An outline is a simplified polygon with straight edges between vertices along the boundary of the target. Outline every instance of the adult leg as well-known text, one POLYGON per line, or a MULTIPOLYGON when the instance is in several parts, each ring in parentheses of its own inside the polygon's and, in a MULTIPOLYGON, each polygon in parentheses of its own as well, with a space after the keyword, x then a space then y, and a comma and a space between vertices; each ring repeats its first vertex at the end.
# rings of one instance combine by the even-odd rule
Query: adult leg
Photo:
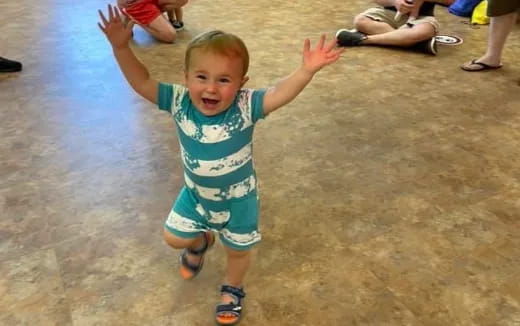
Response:
POLYGON ((501 64, 502 53, 508 36, 513 28, 517 18, 517 11, 500 16, 491 17, 488 38, 487 51, 483 56, 472 62, 468 62, 461 67, 466 70, 482 70, 482 65, 478 65, 481 63, 491 67, 499 67, 501 64))

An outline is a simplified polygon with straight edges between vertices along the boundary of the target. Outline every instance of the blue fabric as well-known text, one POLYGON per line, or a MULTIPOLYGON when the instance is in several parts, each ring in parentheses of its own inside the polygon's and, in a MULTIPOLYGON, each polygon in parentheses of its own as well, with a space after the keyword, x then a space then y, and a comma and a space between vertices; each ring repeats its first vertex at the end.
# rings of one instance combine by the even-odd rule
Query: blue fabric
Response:
POLYGON ((463 17, 471 17, 472 13, 474 9, 482 0, 456 0, 449 8, 449 12, 455 15, 463 17))

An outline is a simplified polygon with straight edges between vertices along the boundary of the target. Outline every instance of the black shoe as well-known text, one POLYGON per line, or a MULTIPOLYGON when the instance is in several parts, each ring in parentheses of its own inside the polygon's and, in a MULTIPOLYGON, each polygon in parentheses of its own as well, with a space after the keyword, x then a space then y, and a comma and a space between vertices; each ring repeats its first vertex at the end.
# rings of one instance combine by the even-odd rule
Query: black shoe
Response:
POLYGON ((366 40, 367 36, 364 34, 360 32, 356 32, 350 31, 346 29, 341 29, 336 32, 336 37, 337 43, 338 45, 343 47, 350 46, 356 46, 361 45, 362 41, 366 40))
POLYGON ((18 72, 22 70, 22 64, 19 62, 0 57, 0 72, 18 72))
POLYGON ((437 46, 436 39, 434 36, 433 38, 423 41, 422 41, 418 43, 414 46, 417 50, 428 54, 435 55, 437 54, 437 46))
POLYGON ((175 29, 176 31, 180 31, 184 29, 184 25, 183 22, 175 20, 170 20, 170 22, 175 29))

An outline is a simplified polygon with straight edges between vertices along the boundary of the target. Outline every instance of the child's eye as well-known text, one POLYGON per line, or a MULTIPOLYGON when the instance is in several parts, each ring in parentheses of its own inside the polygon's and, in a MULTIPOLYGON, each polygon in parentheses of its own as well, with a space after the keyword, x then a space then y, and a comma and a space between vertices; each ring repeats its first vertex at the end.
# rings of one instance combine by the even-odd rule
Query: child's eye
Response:
POLYGON ((223 83, 228 83, 231 81, 229 79, 225 78, 221 78, 219 81, 223 83))
POLYGON ((205 80, 206 78, 206 76, 202 75, 196 75, 197 80, 198 79, 205 80))

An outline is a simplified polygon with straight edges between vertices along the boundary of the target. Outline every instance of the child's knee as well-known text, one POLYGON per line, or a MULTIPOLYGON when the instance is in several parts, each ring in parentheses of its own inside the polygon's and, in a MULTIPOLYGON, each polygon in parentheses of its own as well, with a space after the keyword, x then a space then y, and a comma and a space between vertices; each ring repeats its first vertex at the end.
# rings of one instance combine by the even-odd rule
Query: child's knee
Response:
POLYGON ((170 246, 176 249, 180 249, 187 248, 193 241, 193 239, 187 239, 181 238, 172 234, 172 233, 165 228, 164 227, 163 233, 163 237, 166 243, 170 246))
POLYGON ((374 21, 370 18, 362 14, 358 14, 354 19, 354 27, 359 30, 362 29, 373 22, 374 21))
POLYGON ((175 30, 171 30, 173 31, 165 31, 161 33, 160 40, 167 43, 171 43, 175 42, 177 36, 175 30))
POLYGON ((415 43, 430 39, 436 35, 436 32, 434 28, 428 24, 428 25, 424 24, 421 28, 417 28, 415 32, 410 37, 410 41, 411 43, 415 43))

